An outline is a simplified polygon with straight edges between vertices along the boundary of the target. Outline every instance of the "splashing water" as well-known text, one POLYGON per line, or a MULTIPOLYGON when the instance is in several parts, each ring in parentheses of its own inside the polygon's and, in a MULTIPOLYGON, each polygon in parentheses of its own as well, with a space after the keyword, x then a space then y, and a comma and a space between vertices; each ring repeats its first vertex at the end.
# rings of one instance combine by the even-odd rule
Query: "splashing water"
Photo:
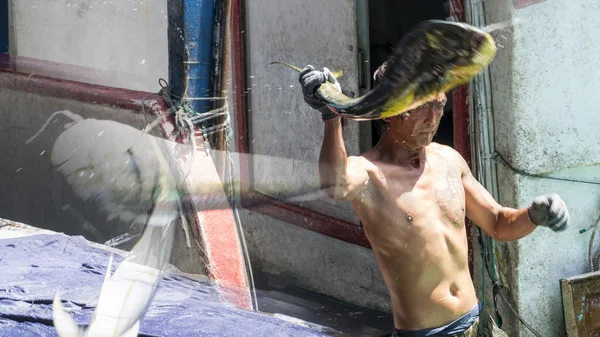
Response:
POLYGON ((492 33, 498 30, 503 30, 507 28, 515 26, 517 24, 516 20, 512 19, 506 21, 490 24, 481 29, 488 33, 492 33))

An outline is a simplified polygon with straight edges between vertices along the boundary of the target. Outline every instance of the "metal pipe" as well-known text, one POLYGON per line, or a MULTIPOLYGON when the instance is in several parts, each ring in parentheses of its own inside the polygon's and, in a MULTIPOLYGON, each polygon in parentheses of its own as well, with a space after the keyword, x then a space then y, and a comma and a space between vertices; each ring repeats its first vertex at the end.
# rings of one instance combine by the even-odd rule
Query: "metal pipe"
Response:
POLYGON ((212 104, 211 99, 201 100, 195 98, 205 98, 211 96, 211 75, 213 51, 213 29, 215 10, 214 0, 168 0, 169 23, 168 27, 169 47, 169 79, 173 101, 188 104, 195 112, 204 112, 209 109, 212 104))
MULTIPOLYGON (((473 84, 473 99, 474 103, 473 114, 476 123, 474 139, 476 142, 476 159, 478 170, 477 175, 481 183, 496 200, 500 199, 497 180, 497 168, 494 161, 492 160, 492 156, 495 152, 494 129, 494 123, 492 109, 492 92, 491 79, 489 68, 487 68, 475 78, 473 84)), ((466 0, 470 2, 467 11, 472 25, 483 28, 486 24, 485 19, 484 5, 483 1, 471 0, 466 0)), ((490 240, 492 245, 489 248, 492 260, 491 263, 494 264, 495 245, 494 240, 490 240)), ((483 264, 485 264, 486 248, 484 244, 483 264)), ((485 280, 485 272, 480 276, 485 280)), ((496 274, 489 277, 495 278, 496 274)), ((487 238, 483 238, 484 242, 487 238)), ((485 299, 485 292, 483 296, 485 299)))
MULTIPOLYGON (((495 152, 494 131, 494 124, 492 110, 492 102, 491 79, 489 69, 485 69, 482 73, 475 77, 473 84, 473 113, 476 124, 475 127, 475 145, 477 149, 476 158, 478 170, 477 174, 480 181, 491 194, 494 198, 498 199, 499 195, 497 180, 497 173, 495 164, 491 159, 491 155, 495 152)), ((485 26, 485 15, 482 1, 469 1, 469 6, 467 6, 468 19, 472 25, 479 27, 485 26)))

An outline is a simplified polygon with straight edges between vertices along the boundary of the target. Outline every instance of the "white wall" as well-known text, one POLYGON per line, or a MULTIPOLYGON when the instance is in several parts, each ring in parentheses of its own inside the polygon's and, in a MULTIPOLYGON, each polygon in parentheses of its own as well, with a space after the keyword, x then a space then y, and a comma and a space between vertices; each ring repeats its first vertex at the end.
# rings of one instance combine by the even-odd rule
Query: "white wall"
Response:
MULTIPOLYGON (((515 9, 509 0, 487 0, 485 4, 487 24, 510 20, 514 23, 513 29, 493 33, 501 45, 496 59, 491 67, 496 150, 514 166, 527 172, 539 174, 550 173, 555 177, 596 181, 600 184, 600 118, 598 114, 600 96, 596 94, 600 88, 600 43, 596 40, 600 33, 600 2, 593 0, 552 0, 521 9, 515 9)), ((559 234, 544 228, 537 228, 531 235, 516 242, 498 245, 500 267, 519 311, 525 320, 544 336, 566 336, 559 283, 559 279, 587 272, 587 251, 590 233, 578 234, 579 230, 592 224, 599 214, 600 189, 598 185, 525 177, 498 163, 500 202, 510 207, 526 207, 537 195, 558 192, 568 205, 571 218, 571 228, 559 234)), ((514 336, 533 336, 523 325, 515 322, 515 327, 514 336)), ((510 311, 504 311, 509 321, 516 321, 510 311)))
POLYGON ((12 0, 10 4, 11 28, 11 52, 16 55, 90 68, 89 72, 84 69, 74 79, 85 82, 152 92, 157 92, 160 88, 157 83, 159 78, 168 79, 167 0, 114 0, 110 1, 80 0, 12 0), (98 70, 105 71, 104 77, 98 70))

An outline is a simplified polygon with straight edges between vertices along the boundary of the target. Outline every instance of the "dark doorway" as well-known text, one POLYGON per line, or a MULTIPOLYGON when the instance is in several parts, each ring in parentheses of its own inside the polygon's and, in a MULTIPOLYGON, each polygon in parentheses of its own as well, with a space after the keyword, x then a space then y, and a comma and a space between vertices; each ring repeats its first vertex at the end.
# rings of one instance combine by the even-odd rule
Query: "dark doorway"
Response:
MULTIPOLYGON (((394 45, 402 38, 403 34, 420 22, 431 19, 444 20, 450 16, 448 1, 444 0, 369 0, 369 30, 370 52, 370 65, 372 73, 387 59, 394 45)), ((444 145, 453 146, 452 94, 447 92, 448 102, 437 133, 433 141, 444 145)), ((380 136, 375 124, 373 125, 372 140, 373 144, 377 143, 380 136)), ((371 88, 373 85, 373 80, 371 76, 371 88)))

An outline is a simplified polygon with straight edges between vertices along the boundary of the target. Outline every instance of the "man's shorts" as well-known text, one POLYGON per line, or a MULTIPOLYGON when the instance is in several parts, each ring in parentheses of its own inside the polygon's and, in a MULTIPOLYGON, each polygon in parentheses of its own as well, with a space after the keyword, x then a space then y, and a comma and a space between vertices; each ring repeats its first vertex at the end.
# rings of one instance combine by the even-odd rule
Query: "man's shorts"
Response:
POLYGON ((412 331, 394 329, 392 336, 395 337, 509 337, 506 333, 499 329, 489 314, 482 311, 481 303, 465 315, 451 323, 442 327, 412 331))
POLYGON ((489 314, 484 312, 466 331, 455 337, 508 337, 508 334, 503 331, 496 325, 494 321, 489 314))

